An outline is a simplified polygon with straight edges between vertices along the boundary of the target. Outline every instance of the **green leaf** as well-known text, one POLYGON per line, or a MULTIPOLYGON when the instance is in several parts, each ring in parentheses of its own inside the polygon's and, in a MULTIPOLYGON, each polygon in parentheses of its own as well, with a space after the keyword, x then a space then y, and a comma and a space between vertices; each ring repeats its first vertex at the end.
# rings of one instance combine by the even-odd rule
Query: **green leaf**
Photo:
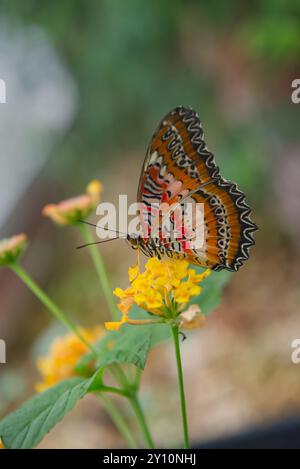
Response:
POLYGON ((108 365, 116 363, 126 363, 133 364, 139 368, 144 369, 151 343, 152 328, 145 326, 132 326, 124 325, 120 331, 116 332, 110 332, 104 340, 107 346, 99 351, 99 358, 96 363, 97 367, 102 368, 108 365))
POLYGON ((172 335, 170 326, 167 324, 154 324, 150 327, 152 328, 151 341, 151 348, 157 345, 170 339, 171 339, 172 335))
MULTIPOLYGON (((107 332, 106 336, 98 341, 95 346, 99 359, 95 361, 93 354, 89 353, 83 356, 78 362, 75 371, 83 376, 90 376, 93 367, 103 368, 111 364, 118 363, 127 363, 132 364, 142 369, 144 369, 148 354, 151 348, 161 342, 168 340, 171 336, 170 327, 164 324, 154 324, 152 325, 138 326, 124 325, 120 331, 112 332, 107 332)), ((136 307, 134 316, 143 319, 149 319, 149 315, 136 307)))
MULTIPOLYGON (((141 327, 145 327, 151 329, 151 339, 150 348, 151 348, 171 338, 171 332, 170 328, 168 324, 162 324, 154 324, 146 326, 138 326, 141 327)), ((130 316, 134 319, 154 319, 156 316, 151 315, 144 310, 140 308, 136 305, 134 305, 130 312, 130 316)))
POLYGON ((35 396, 16 411, 4 418, 0 423, 0 437, 4 444, 5 448, 20 449, 26 449, 35 447, 43 438, 75 405, 88 391, 93 389, 94 381, 99 377, 97 372, 91 379, 73 378, 62 382, 42 393, 35 396))

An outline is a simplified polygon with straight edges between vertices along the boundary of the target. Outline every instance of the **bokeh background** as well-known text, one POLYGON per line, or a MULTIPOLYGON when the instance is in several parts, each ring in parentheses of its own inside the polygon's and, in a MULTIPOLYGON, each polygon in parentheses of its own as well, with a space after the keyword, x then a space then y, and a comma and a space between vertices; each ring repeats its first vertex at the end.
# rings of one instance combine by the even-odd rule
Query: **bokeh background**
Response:
MULTIPOLYGON (((222 303, 208 318, 206 328, 192 334, 183 346, 191 434, 194 442, 202 442, 300 414, 300 367, 291 362, 291 342, 300 336, 300 242, 300 149, 299 126, 300 106, 291 102, 291 82, 300 76, 300 4, 298 0, 266 0, 246 1, 154 0, 147 2, 136 0, 20 1, 12 0, 0 4, 0 77, 7 83, 7 103, 0 106, 0 220, 1 238, 22 231, 30 236, 30 245, 24 258, 24 265, 62 307, 80 322, 89 325, 107 319, 107 311, 87 252, 74 250, 81 238, 74 228, 58 229, 40 215, 44 205, 82 192, 90 179, 99 178, 104 184, 103 200, 115 203, 119 194, 129 194, 129 201, 134 201, 140 171, 147 145, 157 123, 168 110, 179 104, 190 105, 198 111, 206 131, 206 140, 226 178, 236 181, 245 192, 254 212, 254 218, 260 227, 250 261, 231 280, 224 292, 222 303)), ((47 313, 10 271, 2 269, 0 273, 0 337, 7 342, 7 365, 0 365, 0 414, 5 415, 33 394, 37 376, 35 361, 59 330, 47 313)), ((152 352, 143 379, 142 400, 157 441, 163 446, 175 445, 180 439, 176 377, 172 349, 163 344, 152 352)), ((92 397, 88 397, 41 443, 41 448, 71 448, 122 447, 124 443, 111 422, 92 397)), ((114 286, 125 285, 127 268, 134 258, 129 247, 121 240, 100 247, 114 286)))

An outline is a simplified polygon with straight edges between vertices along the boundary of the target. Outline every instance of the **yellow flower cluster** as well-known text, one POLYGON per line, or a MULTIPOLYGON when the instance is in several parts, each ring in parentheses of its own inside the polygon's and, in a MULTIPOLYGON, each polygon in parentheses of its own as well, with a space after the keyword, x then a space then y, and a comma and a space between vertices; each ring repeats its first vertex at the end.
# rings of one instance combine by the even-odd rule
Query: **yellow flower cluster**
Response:
POLYGON ((0 440, 0 449, 4 449, 4 445, 1 439, 0 440))
POLYGON ((114 294, 121 300, 118 306, 122 314, 122 320, 118 322, 110 322, 105 324, 106 328, 110 330, 118 330, 124 323, 137 324, 142 324, 141 321, 132 320, 127 316, 134 303, 152 314, 162 317, 166 317, 171 310, 181 313, 189 302, 193 296, 198 296, 201 292, 201 286, 199 285, 210 273, 209 269, 198 275, 195 270, 189 267, 189 263, 184 260, 160 260, 156 258, 150 258, 146 263, 144 272, 140 273, 138 266, 129 268, 128 273, 131 285, 126 289, 116 288, 114 294))
POLYGON ((86 193, 82 195, 62 201, 57 204, 50 204, 45 206, 42 213, 56 223, 60 225, 66 225, 75 224, 86 217, 96 208, 100 201, 100 195, 102 191, 102 186, 100 182, 96 180, 90 182, 86 189, 86 193))
MULTIPOLYGON (((88 352, 88 348, 74 333, 68 333, 68 334, 55 339, 51 345, 50 350, 48 355, 44 357, 40 357, 37 362, 38 369, 43 379, 36 387, 37 391, 41 392, 63 380, 77 375, 74 369, 79 359, 88 352)), ((96 327, 92 329, 78 329, 88 343, 94 343, 103 336, 104 332, 101 327, 96 327)))

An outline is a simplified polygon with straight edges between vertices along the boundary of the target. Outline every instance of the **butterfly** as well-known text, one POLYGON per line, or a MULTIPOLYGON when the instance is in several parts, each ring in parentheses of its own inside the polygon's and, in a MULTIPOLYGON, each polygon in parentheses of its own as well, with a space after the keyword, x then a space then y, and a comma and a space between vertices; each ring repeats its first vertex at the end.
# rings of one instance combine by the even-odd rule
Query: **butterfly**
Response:
POLYGON ((253 233, 259 228, 250 219, 251 208, 246 204, 244 193, 238 189, 236 184, 223 178, 212 154, 208 149, 204 140, 202 125, 197 113, 190 108, 179 106, 172 110, 162 119, 153 136, 148 147, 141 174, 138 188, 137 199, 141 206, 140 213, 141 225, 144 231, 140 235, 127 234, 127 240, 134 249, 139 249, 147 256, 160 258, 165 255, 171 258, 184 259, 190 263, 218 271, 224 269, 231 271, 237 271, 249 257, 249 248, 255 244, 253 233), (192 205, 201 204, 204 209, 202 218, 203 222, 197 226, 195 215, 191 215, 187 223, 188 228, 179 225, 180 236, 172 237, 170 230, 164 233, 163 220, 159 206, 169 207, 169 213, 173 228, 176 224, 174 207, 179 207, 183 214, 187 202, 192 205), (191 242, 201 228, 203 235, 203 243, 199 248, 191 242), (155 235, 147 236, 154 231, 155 235))

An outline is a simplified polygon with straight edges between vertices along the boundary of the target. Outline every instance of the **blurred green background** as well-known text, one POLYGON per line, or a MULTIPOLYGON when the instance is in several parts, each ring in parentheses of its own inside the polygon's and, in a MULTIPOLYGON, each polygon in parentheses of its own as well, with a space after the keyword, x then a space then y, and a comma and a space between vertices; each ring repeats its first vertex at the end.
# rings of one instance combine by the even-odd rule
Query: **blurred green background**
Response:
MULTIPOLYGON (((260 229, 250 260, 234 278, 225 292, 223 303, 209 319, 205 330, 193 335, 186 347, 185 354, 193 440, 199 441, 300 412, 300 368, 290 362, 291 341, 300 335, 299 299, 300 161, 299 106, 291 102, 291 82, 300 76, 300 2, 295 0, 218 1, 172 0, 144 2, 136 0, 12 1, 0 4, 0 78, 7 80, 7 104, 0 105, 1 169, 0 225, 2 237, 21 231, 29 233, 31 244, 24 261, 29 270, 64 308, 87 325, 107 318, 106 309, 87 255, 74 249, 81 237, 72 229, 58 230, 40 215, 43 205, 83 192, 90 179, 99 178, 104 184, 103 201, 116 201, 119 193, 128 193, 130 201, 134 201, 139 174, 150 137, 163 115, 176 105, 190 105, 198 112, 202 120, 207 142, 226 178, 236 181, 246 194, 260 229)), ((8 363, 0 368, 0 413, 10 411, 31 394, 36 377, 34 360, 55 332, 47 314, 10 272, 3 269, 0 273, 0 336, 8 343, 8 363)), ((174 370, 170 368, 171 354, 167 349, 153 354, 145 375, 144 400, 163 445, 169 445, 178 439, 177 431, 165 432, 176 407, 176 396, 170 398, 175 380, 174 370)), ((89 447, 122 445, 111 423, 102 416, 95 422, 92 401, 81 405, 75 416, 51 435, 43 446, 89 447), (95 437, 82 439, 82 429, 98 432, 95 437)), ((118 241, 101 246, 114 285, 126 285, 126 268, 134 257, 125 243, 118 241)))

